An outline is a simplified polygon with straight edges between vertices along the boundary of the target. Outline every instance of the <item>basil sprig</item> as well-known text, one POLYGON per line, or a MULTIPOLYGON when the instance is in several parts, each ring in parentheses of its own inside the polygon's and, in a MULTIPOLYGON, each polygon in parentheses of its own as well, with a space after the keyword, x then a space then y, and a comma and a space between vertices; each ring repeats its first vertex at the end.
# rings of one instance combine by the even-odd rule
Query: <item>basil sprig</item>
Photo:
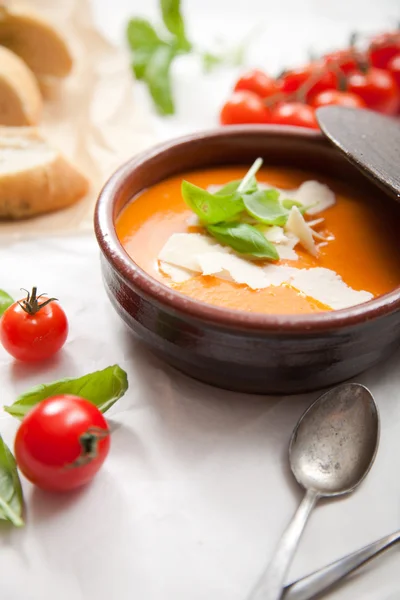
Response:
POLYGON ((163 115, 172 115, 175 111, 171 83, 171 66, 175 58, 179 55, 189 52, 192 46, 186 35, 184 23, 180 8, 180 0, 160 0, 160 6, 166 31, 164 35, 160 36, 151 23, 143 18, 132 18, 128 23, 126 34, 128 42, 132 51, 132 68, 136 78, 146 84, 159 113, 163 115))
POLYGON ((18 473, 15 459, 0 435, 0 520, 5 520, 11 522, 14 526, 19 527, 23 526, 24 522, 22 517, 23 509, 23 496, 22 489, 18 473))
POLYGON ((254 259, 279 260, 279 255, 274 244, 268 241, 256 225, 282 226, 286 224, 292 206, 297 206, 298 202, 286 199, 281 202, 279 190, 273 189, 263 189, 259 187, 256 178, 256 174, 262 164, 262 159, 258 158, 246 174, 242 180, 235 180, 228 183, 214 193, 210 192, 183 180, 181 189, 183 198, 188 206, 195 212, 201 223, 206 228, 208 233, 217 239, 221 244, 229 246, 238 253, 254 259))
POLYGON ((36 405, 43 400, 56 395, 65 394, 77 395, 86 399, 98 407, 101 412, 105 412, 120 398, 124 395, 128 388, 127 373, 117 365, 76 378, 63 379, 47 384, 42 384, 21 395, 11 406, 4 407, 4 410, 16 418, 21 419, 36 405))

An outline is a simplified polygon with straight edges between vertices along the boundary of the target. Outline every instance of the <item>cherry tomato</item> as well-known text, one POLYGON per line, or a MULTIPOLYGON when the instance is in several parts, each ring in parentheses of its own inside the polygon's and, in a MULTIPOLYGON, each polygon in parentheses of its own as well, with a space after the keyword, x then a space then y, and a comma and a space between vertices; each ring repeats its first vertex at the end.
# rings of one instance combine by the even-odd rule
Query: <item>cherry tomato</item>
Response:
POLYGON ((314 108, 331 105, 337 105, 349 107, 354 108, 366 108, 366 104, 362 98, 350 92, 343 92, 335 90, 326 90, 318 94, 312 99, 311 104, 314 108))
POLYGON ((234 89, 235 91, 239 91, 243 90, 250 91, 258 95, 264 99, 280 92, 280 88, 276 80, 268 76, 267 74, 260 70, 253 70, 244 74, 237 82, 234 89))
POLYGON ((375 67, 383 69, 387 67, 389 62, 394 56, 400 52, 400 32, 389 33, 381 34, 373 38, 369 47, 369 62, 375 67))
POLYGON ((7 352, 17 359, 28 362, 38 361, 47 359, 61 349, 67 339, 68 331, 68 322, 65 313, 56 300, 36 295, 36 288, 33 288, 32 293, 28 295, 26 299, 16 302, 5 311, 0 321, 0 341, 7 352))
POLYGON ((220 121, 222 125, 226 125, 252 123, 254 124, 261 123, 267 123, 269 120, 269 111, 260 97, 251 91, 240 91, 234 92, 231 97, 222 108, 220 116, 220 121))
POLYGON ((394 56, 389 62, 387 68, 387 69, 391 74, 393 78, 394 78, 399 89, 399 96, 400 94, 400 52, 394 56))
POLYGON ((320 129, 316 119, 314 108, 298 102, 288 102, 286 103, 282 103, 278 105, 272 110, 271 117, 271 122, 275 124, 296 126, 301 127, 305 127, 315 129, 320 129))
POLYGON ((298 91, 309 82, 310 86, 305 92, 305 97, 307 101, 314 95, 327 89, 333 89, 337 88, 338 78, 336 73, 327 70, 325 65, 322 63, 313 63, 297 69, 285 72, 280 79, 280 88, 283 93, 293 93, 298 91))
POLYGON ((348 76, 347 83, 347 87, 348 91, 360 96, 365 102, 368 108, 389 115, 396 114, 400 102, 399 93, 396 83, 392 75, 387 71, 375 68, 370 68, 367 73, 355 72, 348 76))
POLYGON ((60 395, 46 399, 35 406, 24 418, 17 432, 14 447, 17 464, 24 475, 34 484, 44 489, 54 491, 66 491, 82 486, 93 478, 103 463, 109 451, 110 443, 109 429, 106 420, 96 406, 81 397, 70 395, 60 395))
POLYGON ((358 58, 362 59, 362 56, 356 55, 352 49, 345 50, 339 50, 325 55, 324 60, 325 65, 330 68, 337 66, 344 75, 346 75, 353 71, 358 70, 358 58))

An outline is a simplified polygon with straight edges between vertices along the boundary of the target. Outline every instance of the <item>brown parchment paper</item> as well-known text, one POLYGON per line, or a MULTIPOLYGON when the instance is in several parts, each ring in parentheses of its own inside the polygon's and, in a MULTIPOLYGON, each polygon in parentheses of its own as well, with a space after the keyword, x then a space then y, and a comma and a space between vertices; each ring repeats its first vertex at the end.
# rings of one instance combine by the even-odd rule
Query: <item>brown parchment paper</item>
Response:
POLYGON ((77 204, 64 210, 24 221, 10 222, 0 222, 0 240, 5 241, 10 237, 37 236, 86 231, 92 229, 94 206, 99 190, 116 168, 135 154, 154 143, 155 139, 149 121, 135 102, 134 83, 130 68, 128 52, 113 46, 95 27, 89 0, 30 0, 27 8, 40 14, 55 24, 67 41, 74 57, 74 72, 56 86, 41 82, 45 99, 43 116, 38 129, 78 167, 88 178, 91 184, 89 194, 77 204))

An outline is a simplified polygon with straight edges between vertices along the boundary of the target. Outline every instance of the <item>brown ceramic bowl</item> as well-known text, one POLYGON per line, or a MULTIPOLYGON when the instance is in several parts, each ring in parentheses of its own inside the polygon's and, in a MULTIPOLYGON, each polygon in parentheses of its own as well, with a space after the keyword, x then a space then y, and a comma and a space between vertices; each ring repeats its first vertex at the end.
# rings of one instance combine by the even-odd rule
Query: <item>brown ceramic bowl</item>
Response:
POLYGON ((255 393, 299 393, 332 385, 357 375, 392 353, 400 344, 400 289, 352 308, 307 316, 253 314, 211 306, 182 295, 155 280, 140 268, 125 252, 117 237, 114 222, 121 210, 137 193, 170 176, 189 169, 232 164, 250 164, 261 155, 266 165, 281 165, 305 168, 344 180, 369 194, 373 192, 379 203, 394 202, 347 161, 345 157, 318 133, 301 129, 259 126, 239 126, 193 135, 164 143, 132 159, 115 173, 102 190, 96 207, 95 220, 96 236, 102 252, 101 261, 106 290, 113 305, 123 320, 153 351, 182 372, 213 385, 233 390, 255 393))

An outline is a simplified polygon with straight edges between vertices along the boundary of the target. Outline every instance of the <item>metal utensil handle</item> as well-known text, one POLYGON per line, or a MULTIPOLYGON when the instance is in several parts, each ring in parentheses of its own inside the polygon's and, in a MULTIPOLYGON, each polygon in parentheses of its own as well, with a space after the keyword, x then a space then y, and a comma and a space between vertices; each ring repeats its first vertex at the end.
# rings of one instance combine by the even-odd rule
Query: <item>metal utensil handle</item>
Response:
POLYGON ((392 546, 400 542, 400 531, 398 531, 381 539, 352 553, 309 575, 285 587, 283 596, 284 600, 311 600, 315 595, 325 591, 355 570, 381 554, 392 546))
POLYGON ((318 493, 314 491, 308 490, 292 520, 282 536, 271 562, 248 597, 248 600, 279 600, 282 596, 285 577, 293 558, 302 533, 312 510, 319 497, 318 493))

